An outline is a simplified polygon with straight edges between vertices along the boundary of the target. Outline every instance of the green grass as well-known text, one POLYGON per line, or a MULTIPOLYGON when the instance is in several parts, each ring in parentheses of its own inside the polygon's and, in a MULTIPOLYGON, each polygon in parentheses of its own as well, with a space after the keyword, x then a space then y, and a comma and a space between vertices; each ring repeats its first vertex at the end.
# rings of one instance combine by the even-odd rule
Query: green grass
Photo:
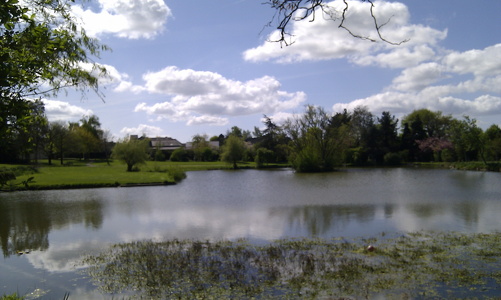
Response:
MULTIPOLYGON (((112 161, 109 165, 104 161, 65 160, 65 165, 61 166, 58 161, 50 165, 45 161, 40 161, 36 168, 19 165, 0 165, 0 169, 24 170, 24 173, 16 173, 16 180, 11 181, 1 189, 6 190, 35 189, 53 189, 74 188, 118 186, 156 184, 173 184, 185 178, 185 172, 189 171, 210 170, 231 169, 231 165, 223 162, 156 162, 150 161, 143 165, 139 166, 139 171, 135 172, 127 172, 125 164, 117 161, 112 161)), ((255 168, 255 163, 240 163, 239 168, 255 168)))
POLYGON ((0 297, 0 300, 23 300, 24 298, 25 297, 21 297, 16 294, 12 294, 10 295, 4 295, 0 297))

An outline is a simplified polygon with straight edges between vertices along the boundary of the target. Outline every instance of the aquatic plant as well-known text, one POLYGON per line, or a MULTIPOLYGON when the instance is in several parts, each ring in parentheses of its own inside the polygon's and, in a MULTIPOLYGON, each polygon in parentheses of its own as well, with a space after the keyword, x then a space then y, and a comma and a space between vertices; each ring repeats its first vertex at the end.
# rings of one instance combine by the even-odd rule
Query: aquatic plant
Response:
POLYGON ((131 297, 166 298, 265 298, 310 299, 327 297, 336 298, 372 298, 379 296, 388 299, 437 297, 441 298, 494 297, 501 281, 501 234, 426 233, 420 232, 394 237, 381 236, 377 239, 292 239, 278 240, 265 245, 255 245, 245 241, 208 241, 174 240, 162 242, 147 241, 118 244, 98 255, 86 257, 82 262, 90 266, 85 270, 104 293, 123 293, 131 297))

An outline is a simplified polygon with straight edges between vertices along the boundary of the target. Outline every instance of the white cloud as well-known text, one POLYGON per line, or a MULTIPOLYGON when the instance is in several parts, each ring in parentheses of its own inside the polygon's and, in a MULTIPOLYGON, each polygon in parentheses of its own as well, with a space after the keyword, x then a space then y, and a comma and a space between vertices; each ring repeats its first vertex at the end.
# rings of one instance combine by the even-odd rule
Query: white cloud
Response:
POLYGON ((501 56, 501 43, 489 47, 461 52, 444 52, 443 56, 437 55, 434 62, 425 62, 403 70, 383 92, 361 99, 357 99, 347 103, 338 103, 333 106, 334 111, 340 111, 345 108, 351 110, 357 106, 362 105, 368 106, 373 112, 389 111, 396 114, 403 113, 408 113, 415 109, 426 108, 433 110, 438 110, 458 116, 467 115, 472 117, 489 115, 493 116, 501 113, 501 56))
MULTIPOLYGON (((346 31, 340 28, 340 12, 345 8, 342 0, 336 0, 328 4, 337 12, 337 20, 318 17, 312 22, 308 19, 292 23, 291 33, 296 43, 291 46, 283 47, 278 43, 267 42, 258 47, 245 51, 243 55, 245 60, 252 61, 274 61, 284 63, 311 60, 326 60, 346 58, 363 65, 374 64, 380 64, 387 67, 401 67, 427 60, 433 57, 433 50, 428 45, 434 45, 440 40, 446 37, 447 31, 439 31, 426 26, 409 24, 409 13, 407 7, 400 3, 379 1, 375 3, 375 14, 380 23, 389 22, 380 29, 384 38, 392 42, 409 41, 399 46, 394 46, 381 41, 375 43, 362 39, 355 38, 346 31)), ((374 22, 370 15, 370 4, 359 1, 348 1, 349 8, 344 25, 350 29, 354 34, 378 40, 377 33, 374 28, 374 22)), ((273 32, 268 40, 276 40, 279 32, 273 32)))
POLYGON ((50 121, 68 121, 79 120, 84 116, 88 116, 93 115, 93 110, 85 109, 81 107, 73 105, 67 102, 52 100, 43 99, 45 107, 45 112, 47 116, 50 121))
POLYGON ((190 117, 187 123, 187 125, 207 125, 222 126, 226 125, 230 122, 227 118, 223 118, 214 116, 210 116, 204 115, 205 116, 191 117, 190 117))
POLYGON ((119 132, 123 135, 138 135, 140 136, 144 134, 145 135, 151 137, 164 136, 165 134, 162 128, 154 126, 142 124, 138 125, 140 126, 133 128, 125 127, 119 132))
POLYGON ((501 68, 501 44, 496 44, 496 45, 488 47, 482 50, 476 50, 478 49, 462 52, 455 52, 451 53, 444 58, 444 65, 447 67, 448 71, 459 74, 473 74, 476 76, 483 77, 495 75, 499 75, 501 68))
POLYGON ((239 116, 256 114, 271 113, 294 108, 304 102, 306 97, 303 92, 290 93, 281 90, 281 84, 274 77, 266 76, 244 82, 228 79, 217 73, 204 71, 198 71, 170 66, 156 72, 151 72, 144 75, 145 84, 144 90, 151 93, 167 95, 171 100, 153 104, 141 103, 136 106, 135 112, 143 111, 151 115, 176 121, 186 120, 188 125, 203 124, 225 125, 229 122, 224 116, 239 116))
POLYGON ((396 77, 393 81, 393 88, 399 90, 405 91, 409 91, 420 90, 436 82, 442 78, 442 68, 439 64, 435 63, 425 63, 412 68, 405 69, 400 76, 396 77))
POLYGON ((168 18, 172 16, 171 11, 163 0, 99 0, 100 11, 95 12, 89 8, 84 10, 81 6, 73 6, 73 13, 82 20, 84 27, 89 35, 96 36, 105 33, 113 34, 119 37, 134 39, 141 38, 152 38, 162 31, 168 18))
POLYGON ((396 48, 389 52, 385 53, 380 53, 376 55, 372 55, 360 56, 353 59, 356 64, 364 66, 377 65, 388 68, 403 68, 416 65, 421 62, 432 60, 436 54, 434 50, 427 45, 419 45, 414 47, 404 47, 396 48))

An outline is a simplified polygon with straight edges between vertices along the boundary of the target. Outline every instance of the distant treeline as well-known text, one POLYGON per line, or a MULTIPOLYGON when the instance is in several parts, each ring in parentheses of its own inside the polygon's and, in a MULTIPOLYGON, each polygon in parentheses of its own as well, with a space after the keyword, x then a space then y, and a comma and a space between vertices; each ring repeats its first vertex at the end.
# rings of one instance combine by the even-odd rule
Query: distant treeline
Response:
MULTIPOLYGON (((255 127, 253 133, 234 126, 224 134, 217 136, 195 135, 192 140, 190 149, 182 148, 167 152, 152 148, 149 154, 152 160, 179 160, 212 161, 222 159, 235 164, 239 161, 255 161, 258 167, 273 163, 288 163, 299 172, 329 171, 343 165, 363 166, 370 165, 393 165, 416 162, 457 162, 480 161, 487 166, 491 163, 499 161, 501 154, 501 130, 498 125, 492 125, 485 131, 476 125, 476 120, 465 116, 460 120, 439 111, 424 109, 415 110, 400 120, 386 110, 379 116, 373 115, 367 107, 359 106, 352 111, 344 110, 333 115, 328 113, 321 107, 307 105, 304 112, 288 119, 280 126, 265 115, 262 129, 255 127), (219 149, 208 141, 219 141, 219 149), (241 142, 245 146, 237 145, 241 142)), ((26 162, 36 160, 40 157, 48 158, 50 163, 54 159, 60 159, 62 164, 65 157, 96 158, 109 158, 113 145, 110 141, 109 133, 101 129, 101 124, 97 116, 85 117, 74 123, 48 122, 43 112, 43 107, 35 106, 31 118, 16 121, 16 126, 0 137, 0 152, 1 162, 26 162)))
POLYGON ((287 120, 283 126, 278 126, 265 116, 265 128, 257 137, 258 141, 254 146, 257 150, 257 154, 266 153, 266 161, 288 161, 299 172, 330 170, 344 164, 360 166, 367 165, 396 165, 408 162, 434 162, 481 161, 487 166, 489 162, 498 161, 501 156, 501 130, 498 125, 493 125, 484 131, 476 125, 476 120, 465 116, 459 120, 449 115, 444 115, 439 111, 431 111, 427 109, 416 110, 405 116, 400 122, 390 112, 385 111, 377 118, 365 107, 358 107, 351 111, 344 111, 330 116, 323 108, 308 105, 303 113, 287 120))

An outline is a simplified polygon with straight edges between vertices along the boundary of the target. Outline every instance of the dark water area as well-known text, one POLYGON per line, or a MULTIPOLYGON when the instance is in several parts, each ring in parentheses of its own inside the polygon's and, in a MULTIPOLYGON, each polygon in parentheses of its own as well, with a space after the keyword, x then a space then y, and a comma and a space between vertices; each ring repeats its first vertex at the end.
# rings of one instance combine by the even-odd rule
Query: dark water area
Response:
POLYGON ((65 293, 70 293, 70 299, 104 299, 86 277, 79 272, 81 255, 96 253, 115 243, 149 240, 160 241, 175 239, 218 240, 234 240, 244 238, 256 243, 263 243, 281 238, 312 237, 324 238, 373 236, 420 231, 454 231, 467 233, 498 232, 501 228, 501 173, 495 173, 411 168, 390 168, 386 169, 350 169, 332 173, 312 174, 297 174, 287 169, 268 171, 250 170, 189 172, 187 179, 175 186, 94 189, 0 193, 0 239, 3 258, 0 262, 0 295, 16 292, 30 299, 61 299, 65 293))

